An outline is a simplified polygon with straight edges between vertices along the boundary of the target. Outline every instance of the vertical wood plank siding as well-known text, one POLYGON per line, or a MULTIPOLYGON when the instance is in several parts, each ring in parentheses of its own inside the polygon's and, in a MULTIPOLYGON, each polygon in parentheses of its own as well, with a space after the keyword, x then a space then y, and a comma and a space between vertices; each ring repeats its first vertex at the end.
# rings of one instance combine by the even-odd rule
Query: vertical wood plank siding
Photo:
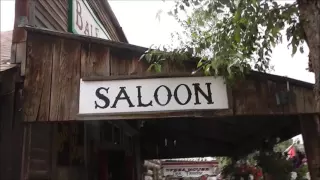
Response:
POLYGON ((51 173, 51 166, 52 168, 51 159, 51 154, 52 132, 52 125, 45 123, 32 123, 34 124, 29 124, 25 126, 25 131, 24 136, 25 134, 24 140, 25 138, 24 149, 24 155, 23 178, 24 179, 50 179, 51 173))
MULTIPOLYGON (((142 52, 135 52, 132 50, 112 47, 113 45, 100 44, 96 42, 92 42, 86 38, 81 40, 70 38, 48 35, 41 33, 33 32, 29 32, 28 37, 28 49, 26 67, 26 75, 24 87, 24 111, 26 121, 52 121, 75 120, 78 112, 80 78, 92 76, 96 76, 143 75, 148 67, 148 65, 138 60, 142 52)), ((251 78, 237 83, 228 95, 234 106, 227 110, 219 112, 199 112, 199 116, 243 115, 291 114, 302 113, 312 113, 313 100, 312 97, 312 88, 306 88, 302 86, 290 85, 289 104, 278 104, 276 96, 283 92, 287 92, 287 82, 283 80, 268 79, 267 74, 257 78, 254 74, 251 78)), ((163 71, 168 73, 179 72, 191 72, 193 67, 165 64, 163 71)), ((189 112, 176 112, 181 113, 186 114, 189 112)))
POLYGON ((81 77, 96 76, 109 76, 111 72, 116 75, 140 74, 146 70, 147 66, 138 61, 139 56, 131 56, 130 51, 123 56, 123 52, 111 51, 108 46, 101 45, 94 43, 79 41, 44 35, 40 33, 32 33, 28 32, 28 48, 24 89, 25 94, 24 107, 25 121, 52 121, 75 120, 78 110, 79 89, 81 77))

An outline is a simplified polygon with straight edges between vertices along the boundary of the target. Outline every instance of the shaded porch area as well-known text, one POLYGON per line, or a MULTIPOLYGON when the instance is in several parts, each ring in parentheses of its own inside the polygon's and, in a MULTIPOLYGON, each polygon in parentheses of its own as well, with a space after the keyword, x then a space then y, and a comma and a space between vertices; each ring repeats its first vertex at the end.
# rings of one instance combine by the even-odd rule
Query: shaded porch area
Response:
POLYGON ((275 115, 271 116, 241 116, 214 118, 171 118, 155 120, 145 120, 141 129, 141 135, 142 149, 141 153, 144 159, 154 159, 177 158, 195 157, 216 156, 239 156, 247 154, 257 148, 263 146, 265 140, 269 140, 279 138, 283 141, 293 137, 301 133, 300 123, 299 118, 308 117, 304 116, 290 115, 275 115))

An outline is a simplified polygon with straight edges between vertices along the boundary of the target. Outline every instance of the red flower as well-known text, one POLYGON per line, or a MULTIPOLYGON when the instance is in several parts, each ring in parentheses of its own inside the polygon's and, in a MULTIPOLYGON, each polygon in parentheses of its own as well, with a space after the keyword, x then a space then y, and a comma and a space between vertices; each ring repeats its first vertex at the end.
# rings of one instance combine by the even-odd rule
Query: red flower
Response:
POLYGON ((256 171, 258 172, 256 173, 258 177, 262 177, 262 174, 261 169, 260 171, 256 171))

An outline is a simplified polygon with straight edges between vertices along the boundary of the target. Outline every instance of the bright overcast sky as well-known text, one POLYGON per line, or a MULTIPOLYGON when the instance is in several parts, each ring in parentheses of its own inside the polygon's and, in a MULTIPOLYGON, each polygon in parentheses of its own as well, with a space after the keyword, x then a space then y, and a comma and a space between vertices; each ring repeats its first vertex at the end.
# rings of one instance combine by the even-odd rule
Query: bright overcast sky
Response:
MULTIPOLYGON (((161 9, 165 12, 169 10, 173 5, 173 1, 152 0, 109 0, 111 6, 130 43, 145 47, 149 47, 152 45, 163 45, 171 43, 171 33, 179 30, 179 25, 170 17, 166 13, 162 13, 160 21, 156 19, 157 12, 161 9)), ((279 45, 274 49, 272 63, 275 68, 275 72, 272 73, 289 77, 309 82, 314 82, 314 75, 306 71, 308 59, 307 51, 303 54, 298 53, 293 57, 291 57, 291 51, 286 48, 287 43, 279 45)), ((1 0, 1 31, 13 30, 14 14, 14 0, 1 0)))
MULTIPOLYGON (((130 43, 146 47, 150 47, 152 45, 167 44, 171 44, 171 33, 179 30, 179 25, 170 17, 164 13, 162 13, 160 21, 156 19, 157 12, 161 9, 165 12, 173 5, 173 1, 166 1, 156 0, 152 1, 144 0, 111 0, 110 3, 130 43)), ((286 76, 309 82, 314 82, 314 78, 312 73, 308 73, 305 69, 307 68, 307 52, 304 54, 297 53, 292 59, 290 52, 286 47, 287 43, 277 46, 274 50, 272 62, 275 68, 275 74, 286 76)), ((13 28, 14 10, 14 0, 1 0, 1 31, 11 30, 13 28)))

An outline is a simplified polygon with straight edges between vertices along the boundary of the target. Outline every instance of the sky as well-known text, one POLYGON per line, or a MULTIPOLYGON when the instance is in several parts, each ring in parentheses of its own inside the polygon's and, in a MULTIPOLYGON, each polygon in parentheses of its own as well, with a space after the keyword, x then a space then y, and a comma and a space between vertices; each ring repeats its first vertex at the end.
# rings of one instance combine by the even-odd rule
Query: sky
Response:
MULTIPOLYGON (((171 43, 171 33, 182 30, 181 29, 174 19, 169 16, 165 13, 161 13, 160 20, 156 18, 156 14, 160 10, 167 13, 173 4, 173 1, 166 0, 165 3, 161 0, 108 0, 118 20, 124 31, 129 43, 145 47, 149 47, 152 45, 165 45, 171 43)), ((274 65, 275 71, 271 72, 273 74, 281 75, 308 82, 314 83, 314 74, 307 71, 306 70, 308 63, 308 50, 303 55, 299 52, 293 57, 291 57, 291 50, 287 48, 287 42, 285 42, 275 47, 273 51, 271 64, 274 65)), ((14 0, 0 0, 1 11, 1 31, 13 30, 14 16, 14 0)))
MULTIPOLYGON (((166 13, 162 13, 159 21, 156 17, 156 15, 159 10, 166 12, 172 7, 173 3, 172 1, 152 0, 109 0, 111 6, 130 43, 141 46, 148 47, 152 45, 163 45, 171 43, 171 33, 182 30, 173 18, 169 17, 166 13)), ((308 63, 308 50, 304 54, 298 53, 293 57, 291 57, 291 51, 286 47, 288 42, 285 42, 277 46, 274 50, 271 63, 274 65, 275 69, 274 74, 291 77, 292 78, 314 83, 314 75, 306 70, 308 63)), ((12 30, 14 19, 14 0, 1 0, 1 31, 12 30)))

